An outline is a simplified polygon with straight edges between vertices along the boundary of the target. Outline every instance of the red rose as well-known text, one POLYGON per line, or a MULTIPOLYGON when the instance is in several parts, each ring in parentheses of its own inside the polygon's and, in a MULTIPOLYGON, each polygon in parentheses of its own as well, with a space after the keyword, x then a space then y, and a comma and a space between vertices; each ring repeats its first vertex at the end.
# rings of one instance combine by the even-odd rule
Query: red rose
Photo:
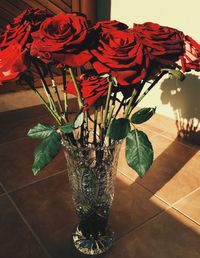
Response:
POLYGON ((30 24, 32 28, 32 31, 34 31, 38 29, 42 22, 43 21, 48 17, 52 17, 54 15, 47 10, 41 10, 37 8, 36 9, 32 9, 26 8, 21 14, 14 18, 14 24, 17 25, 22 23, 26 21, 28 21, 30 24))
POLYGON ((10 45, 14 43, 20 43, 23 47, 25 43, 30 42, 32 40, 30 36, 31 32, 32 32, 38 29, 42 21, 47 17, 52 16, 48 11, 36 9, 25 9, 21 14, 14 18, 12 23, 6 27, 6 28, 5 32, 0 35, 0 50, 4 49, 10 45))
POLYGON ((115 76, 119 84, 123 86, 137 83, 144 79, 149 65, 148 57, 144 57, 143 47, 141 43, 137 41, 132 30, 128 29, 124 30, 120 30, 115 28, 111 22, 110 28, 107 23, 96 26, 98 29, 97 31, 99 35, 99 43, 96 48, 91 50, 91 52, 96 59, 92 61, 94 67, 98 73, 109 73, 113 76, 115 76))
POLYGON ((150 58, 150 59, 155 61, 159 64, 166 66, 173 65, 175 61, 177 61, 184 51, 184 35, 182 32, 175 29, 150 22, 147 22, 143 24, 134 24, 133 31, 137 41, 141 42, 144 47, 145 52, 150 58))
POLYGON ((31 27, 29 23, 30 22, 25 21, 25 22, 14 27, 10 27, 8 26, 6 31, 0 36, 0 50, 2 50, 13 44, 18 43, 24 46, 27 42, 31 32, 31 27))
POLYGON ((125 24, 115 20, 110 20, 112 21, 104 21, 96 23, 94 27, 95 30, 108 29, 114 29, 123 30, 128 29, 128 26, 125 24))
POLYGON ((16 80, 20 77, 20 74, 26 70, 28 65, 27 50, 25 49, 24 51, 21 45, 16 43, 9 46, 5 49, 0 52, 0 84, 7 81, 16 80))
POLYGON ((185 46, 185 51, 182 57, 181 58, 181 64, 180 64, 182 68, 183 72, 188 71, 189 71, 192 69, 198 71, 200 71, 200 44, 198 43, 193 39, 189 36, 185 36, 185 42, 184 40, 185 46))
POLYGON ((61 13, 51 18, 47 18, 41 25, 39 31, 32 34, 34 40, 31 49, 31 54, 42 59, 46 63, 53 61, 65 64, 74 67, 76 67, 84 64, 92 57, 87 49, 89 43, 88 38, 88 26, 87 21, 85 16, 74 13, 68 14, 61 13))
MULTIPOLYGON (((77 78, 78 87, 79 86, 80 87, 83 99, 85 104, 87 105, 84 109, 84 111, 89 109, 97 100, 103 96, 107 95, 107 92, 109 84, 108 80, 105 78, 100 77, 96 75, 92 75, 84 74, 77 78)), ((66 92, 74 95, 77 96, 77 93, 75 88, 73 82, 69 81, 67 85, 66 92)))

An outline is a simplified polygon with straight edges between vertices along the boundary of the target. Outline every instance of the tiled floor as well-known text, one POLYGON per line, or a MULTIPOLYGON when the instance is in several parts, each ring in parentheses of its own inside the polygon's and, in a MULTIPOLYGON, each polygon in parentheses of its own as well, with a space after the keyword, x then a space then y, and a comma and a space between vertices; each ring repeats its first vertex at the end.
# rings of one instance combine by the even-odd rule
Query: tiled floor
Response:
MULTIPOLYGON (((121 149, 116 186, 116 190, 110 222, 116 233, 116 241, 112 249, 101 257, 130 258, 200 258, 200 150, 197 144, 188 143, 176 137, 177 131, 175 124, 172 120, 157 115, 139 128, 146 132, 153 144, 155 152, 155 161, 148 173, 142 180, 127 167, 124 156, 124 148, 121 149)), ((37 107, 24 110, 14 111, 0 114, 1 125, 0 130, 0 258, 41 258, 45 257, 58 258, 72 258, 85 257, 74 250, 71 240, 71 233, 78 220, 75 215, 71 198, 71 193, 68 182, 65 161, 62 151, 37 177, 32 176, 31 168, 33 157, 33 150, 37 143, 27 138, 26 133, 31 126, 40 122, 50 122, 51 120, 42 107, 37 107)))

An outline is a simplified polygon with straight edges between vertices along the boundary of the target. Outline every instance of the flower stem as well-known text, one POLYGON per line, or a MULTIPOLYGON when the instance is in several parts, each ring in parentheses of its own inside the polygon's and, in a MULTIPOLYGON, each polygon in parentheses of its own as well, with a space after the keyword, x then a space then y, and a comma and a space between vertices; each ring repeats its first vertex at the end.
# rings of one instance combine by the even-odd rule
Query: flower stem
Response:
POLYGON ((54 89, 54 93, 55 93, 57 98, 59 107, 61 112, 64 113, 64 109, 62 104, 61 101, 60 96, 59 94, 57 85, 55 80, 54 77, 53 73, 51 69, 50 65, 48 65, 48 69, 50 76, 52 84, 52 88, 54 89))
POLYGON ((28 78, 24 76, 24 78, 27 83, 34 92, 40 99, 47 109, 55 119, 59 125, 63 124, 61 123, 61 119, 59 115, 49 106, 51 104, 48 104, 44 98, 38 90, 34 87, 34 83, 29 80, 28 79, 28 78))
POLYGON ((154 81, 147 89, 138 99, 132 106, 130 110, 128 115, 130 115, 130 114, 134 108, 134 106, 135 108, 138 104, 148 93, 158 82, 167 72, 168 71, 162 71, 160 74, 154 81))
POLYGON ((102 127, 105 128, 106 123, 108 114, 109 106, 110 99, 111 95, 112 87, 112 83, 110 80, 108 90, 108 94, 107 96, 105 110, 102 123, 102 127))
POLYGON ((78 85, 74 74, 72 68, 69 68, 69 71, 73 81, 75 88, 77 92, 78 102, 79 107, 81 110, 84 106, 83 100, 82 99, 81 92, 78 85))
POLYGON ((125 112, 125 116, 123 117, 128 118, 131 107, 135 96, 136 96, 137 92, 135 88, 133 91, 130 99, 127 107, 125 112))
POLYGON ((40 93, 40 92, 35 89, 34 91, 36 94, 41 100, 45 106, 55 119, 58 123, 59 125, 63 124, 61 122, 61 118, 50 108, 48 104, 40 93))
POLYGON ((62 72, 63 85, 64 95, 64 112, 66 120, 68 121, 68 115, 67 117, 68 107, 68 102, 66 88, 67 90, 66 75, 66 69, 64 68, 63 67, 62 72))
POLYGON ((84 112, 85 126, 85 130, 86 144, 88 143, 89 132, 88 127, 88 111, 86 111, 84 112))
POLYGON ((122 99, 118 108, 114 116, 114 118, 116 118, 122 107, 124 105, 125 97, 122 98, 124 99, 122 99))
POLYGON ((93 138, 93 142, 95 147, 97 142, 96 139, 97 134, 96 136, 97 130, 97 123, 98 113, 98 109, 96 105, 95 108, 94 119, 94 123, 93 138))
POLYGON ((109 109, 108 124, 107 122, 108 127, 110 123, 112 118, 113 113, 115 106, 113 105, 111 105, 109 109))
POLYGON ((41 82, 46 94, 51 108, 55 110, 54 111, 58 114, 56 106, 52 95, 50 91, 43 75, 36 61, 34 60, 33 59, 33 63, 40 77, 41 82))

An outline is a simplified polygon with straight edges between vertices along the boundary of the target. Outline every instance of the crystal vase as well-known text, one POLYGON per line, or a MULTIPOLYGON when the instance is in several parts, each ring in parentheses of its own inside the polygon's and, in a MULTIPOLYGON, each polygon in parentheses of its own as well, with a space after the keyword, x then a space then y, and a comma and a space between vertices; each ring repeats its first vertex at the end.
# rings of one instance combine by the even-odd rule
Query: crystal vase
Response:
POLYGON ((115 143, 109 146, 97 147, 92 146, 81 148, 69 145, 65 143, 64 146, 65 157, 66 156, 69 179, 73 194, 73 199, 76 212, 79 218, 80 222, 76 227, 73 234, 73 242, 75 247, 82 253, 90 255, 98 255, 103 253, 111 247, 114 239, 114 233, 108 225, 108 219, 112 204, 114 193, 114 181, 116 174, 118 157, 121 144, 119 143, 115 143))

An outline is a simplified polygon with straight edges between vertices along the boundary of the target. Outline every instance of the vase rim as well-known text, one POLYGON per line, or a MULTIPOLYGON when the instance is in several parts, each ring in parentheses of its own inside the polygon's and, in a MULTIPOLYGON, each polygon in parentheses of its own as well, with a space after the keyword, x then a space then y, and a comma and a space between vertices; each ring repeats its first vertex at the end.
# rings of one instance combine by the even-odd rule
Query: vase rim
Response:
POLYGON ((110 149, 114 149, 117 145, 121 145, 122 144, 122 140, 118 141, 114 141, 109 145, 104 144, 103 146, 94 146, 94 144, 90 143, 89 142, 89 146, 79 146, 71 145, 64 139, 63 138, 61 142, 64 147, 70 150, 80 150, 78 151, 83 150, 83 151, 88 150, 93 150, 91 149, 97 150, 110 149))

